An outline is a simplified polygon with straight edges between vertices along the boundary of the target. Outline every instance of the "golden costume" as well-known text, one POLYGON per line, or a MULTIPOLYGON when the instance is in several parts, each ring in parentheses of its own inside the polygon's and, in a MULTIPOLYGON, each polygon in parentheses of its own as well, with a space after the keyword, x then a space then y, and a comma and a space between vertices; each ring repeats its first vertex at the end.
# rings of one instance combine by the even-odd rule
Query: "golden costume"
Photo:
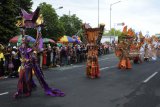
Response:
POLYGON ((119 57, 119 61, 120 59, 118 66, 119 69, 131 69, 132 67, 130 60, 130 50, 131 42, 133 38, 134 34, 135 35, 132 29, 130 28, 127 32, 127 27, 126 25, 123 29, 122 38, 118 44, 118 46, 116 48, 115 52, 117 57, 119 57))
POLYGON ((97 28, 86 27, 86 24, 85 24, 82 26, 85 32, 84 31, 84 35, 86 39, 88 44, 87 47, 88 52, 87 54, 87 58, 86 73, 87 77, 92 78, 96 78, 100 77, 100 73, 98 61, 98 46, 99 40, 100 40, 104 29, 104 25, 100 25, 100 26, 101 27, 97 28))
POLYGON ((132 66, 130 62, 129 55, 129 49, 128 48, 129 44, 123 41, 120 43, 119 44, 118 49, 119 53, 118 51, 119 55, 120 56, 118 56, 120 60, 118 66, 119 69, 128 69, 132 68, 132 66))

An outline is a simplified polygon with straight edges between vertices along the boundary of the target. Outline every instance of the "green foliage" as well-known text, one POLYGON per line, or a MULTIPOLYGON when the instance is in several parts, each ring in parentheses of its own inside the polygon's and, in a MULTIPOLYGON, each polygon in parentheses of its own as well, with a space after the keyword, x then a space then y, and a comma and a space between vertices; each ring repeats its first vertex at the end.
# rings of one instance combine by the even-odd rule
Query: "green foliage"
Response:
MULTIPOLYGON (((63 15, 59 20, 59 18, 55 10, 51 5, 44 2, 39 5, 41 9, 40 13, 43 15, 45 27, 42 30, 42 36, 44 37, 51 38, 55 40, 57 40, 59 37, 65 35, 63 34, 70 36, 77 34, 77 33, 81 28, 82 21, 78 18, 75 14, 70 16, 71 15, 63 15)), ((33 4, 32 0, 1 0, 0 3, 0 38, 4 43, 8 43, 9 39, 18 34, 19 33, 19 29, 16 26, 16 18, 19 14, 20 12, 20 8, 22 8, 28 12, 30 13, 31 12, 32 4, 33 4)), ((36 36, 36 30, 34 29, 27 29, 26 32, 27 35, 30 35, 34 37, 36 36)))
POLYGON ((32 0, 14 0, 17 7, 17 13, 21 12, 20 11, 20 7, 21 8, 28 12, 31 12, 32 4, 33 4, 32 0))
POLYGON ((107 33, 104 33, 104 35, 109 36, 121 36, 122 34, 123 33, 119 30, 117 30, 113 28, 107 33))
POLYGON ((0 2, 1 3, 0 6, 0 39, 4 44, 8 43, 9 39, 17 34, 18 30, 18 29, 15 24, 16 24, 16 5, 14 4, 14 0, 5 0, 2 2, 0 2))
POLYGON ((65 33, 67 36, 71 36, 77 34, 77 32, 81 29, 82 21, 83 20, 80 20, 74 13, 73 15, 69 16, 71 15, 62 15, 64 16, 60 17, 60 21, 64 27, 65 31, 65 33))
POLYGON ((63 24, 58 20, 58 16, 57 13, 56 13, 54 8, 52 8, 52 5, 48 4, 47 4, 44 2, 40 4, 41 12, 39 12, 43 15, 45 27, 42 31, 42 35, 43 37, 52 38, 56 40, 58 37, 64 35, 64 31, 63 24))

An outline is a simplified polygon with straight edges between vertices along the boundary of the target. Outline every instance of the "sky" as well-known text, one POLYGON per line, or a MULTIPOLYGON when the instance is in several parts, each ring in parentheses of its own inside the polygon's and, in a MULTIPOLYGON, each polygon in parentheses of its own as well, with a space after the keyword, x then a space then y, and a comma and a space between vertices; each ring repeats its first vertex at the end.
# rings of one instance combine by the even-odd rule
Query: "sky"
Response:
MULTIPOLYGON (((117 23, 125 23, 128 27, 133 29, 137 32, 142 31, 143 35, 150 34, 148 35, 153 35, 157 33, 160 33, 160 13, 159 15, 160 7, 160 0, 99 0, 99 23, 104 23, 106 31, 110 29, 110 5, 114 3, 116 3, 117 4, 112 5, 111 8, 111 27, 122 31, 123 27, 124 26, 118 26, 117 23), (118 3, 115 2, 121 1, 118 3)), ((76 14, 76 16, 80 18, 83 22, 84 23, 88 23, 93 27, 97 27, 98 25, 98 0, 33 0, 33 5, 32 9, 35 10, 38 5, 43 2, 50 4, 55 8, 58 15, 61 16, 64 14, 76 14), (60 9, 56 9, 61 6, 64 8, 60 9)))

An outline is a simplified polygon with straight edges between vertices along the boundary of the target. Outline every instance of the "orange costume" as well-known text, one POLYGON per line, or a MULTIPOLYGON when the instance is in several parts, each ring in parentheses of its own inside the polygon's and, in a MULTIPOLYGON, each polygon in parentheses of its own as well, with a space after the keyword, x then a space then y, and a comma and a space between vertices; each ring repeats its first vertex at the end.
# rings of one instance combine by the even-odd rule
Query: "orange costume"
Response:
POLYGON ((84 35, 86 39, 88 44, 87 47, 88 52, 87 55, 87 60, 86 73, 87 77, 92 78, 96 78, 100 77, 100 73, 98 61, 98 44, 100 40, 103 33, 104 27, 104 25, 100 25, 100 27, 98 28, 93 28, 89 27, 91 26, 87 27, 87 24, 85 24, 82 26, 85 32, 84 31, 84 35))
POLYGON ((134 34, 133 30, 130 28, 127 32, 127 27, 126 25, 123 29, 122 37, 123 35, 123 37, 121 41, 119 42, 115 52, 116 52, 117 58, 118 56, 120 60, 118 66, 119 69, 131 69, 132 67, 130 60, 130 53, 129 55, 130 51, 130 45, 131 47, 130 43, 131 45, 130 41, 132 41, 129 39, 132 39, 134 34))
POLYGON ((131 69, 132 67, 131 62, 130 64, 129 53, 128 44, 123 41, 123 42, 120 43, 118 49, 119 47, 119 55, 121 56, 118 56, 120 60, 118 66, 119 69, 131 69))
POLYGON ((135 40, 135 42, 131 44, 130 49, 130 59, 132 59, 134 63, 138 63, 138 62, 142 63, 142 61, 140 57, 140 53, 141 43, 137 43, 135 40))

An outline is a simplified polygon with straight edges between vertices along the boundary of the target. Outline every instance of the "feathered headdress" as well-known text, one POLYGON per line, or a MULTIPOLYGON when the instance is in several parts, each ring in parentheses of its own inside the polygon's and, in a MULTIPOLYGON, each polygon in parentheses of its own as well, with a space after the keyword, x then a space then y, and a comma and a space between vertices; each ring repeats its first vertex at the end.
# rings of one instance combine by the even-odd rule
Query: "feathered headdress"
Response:
POLYGON ((129 28, 127 34, 127 36, 134 37, 135 35, 134 30, 133 32, 132 28, 129 28))
POLYGON ((123 31, 122 30, 123 35, 126 35, 127 33, 127 26, 124 26, 123 31))
POLYGON ((139 33, 139 37, 141 38, 145 38, 144 37, 141 31, 139 33))

